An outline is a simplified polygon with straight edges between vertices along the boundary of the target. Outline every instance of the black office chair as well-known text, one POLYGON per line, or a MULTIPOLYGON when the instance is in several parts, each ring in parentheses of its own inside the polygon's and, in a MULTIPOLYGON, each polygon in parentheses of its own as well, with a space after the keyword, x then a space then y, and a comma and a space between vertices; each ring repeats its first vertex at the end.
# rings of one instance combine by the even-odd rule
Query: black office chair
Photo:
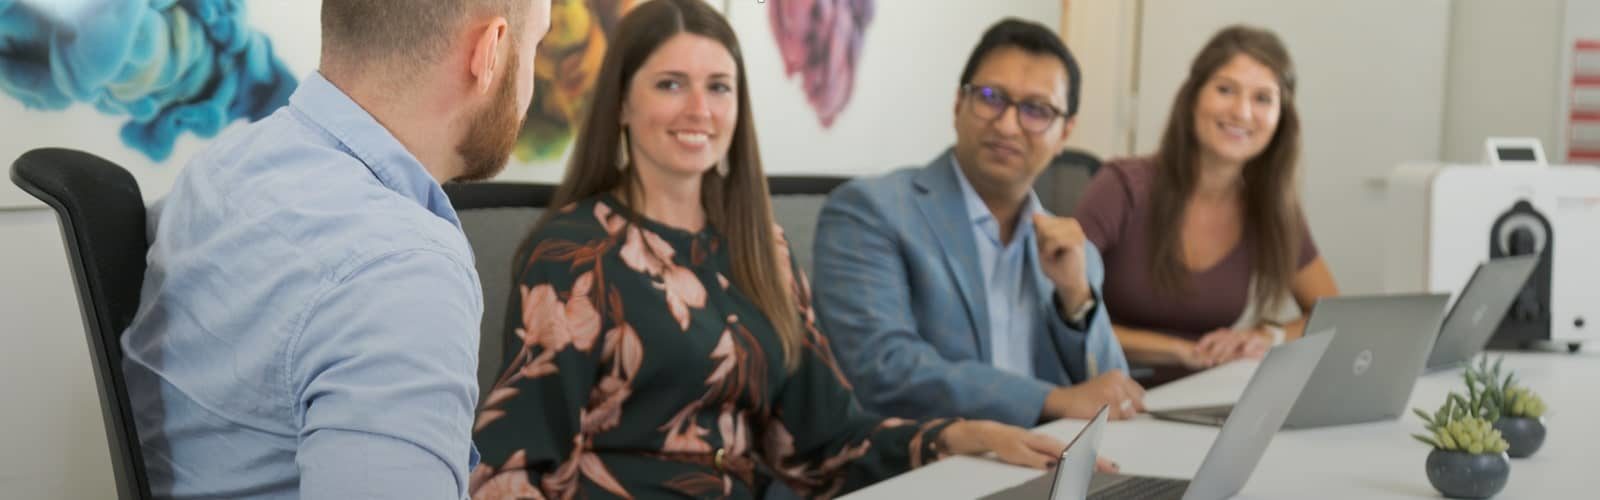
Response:
POLYGON ((1052 159, 1051 163, 1035 182, 1035 191, 1045 209, 1055 215, 1069 217, 1073 215, 1077 204, 1092 177, 1098 172, 1102 162, 1096 157, 1084 151, 1066 150, 1052 159))
POLYGON ((767 177, 775 220, 783 228, 793 256, 809 277, 813 272, 812 245, 815 237, 817 220, 828 194, 851 178, 846 177, 774 175, 767 177))
POLYGON ((88 342, 118 496, 122 499, 145 499, 151 496, 122 369, 121 334, 137 312, 148 247, 144 203, 136 181, 124 168, 91 154, 67 149, 38 149, 25 153, 12 164, 11 180, 23 190, 49 205, 58 215, 88 342))
POLYGON ((521 243, 553 198, 555 186, 539 184, 504 182, 446 183, 443 188, 459 216, 465 233, 474 253, 475 263, 483 289, 484 309, 481 326, 478 376, 481 402, 501 372, 504 352, 520 346, 508 345, 516 340, 506 335, 508 325, 520 320, 520 311, 508 310, 517 292, 511 270, 521 243))

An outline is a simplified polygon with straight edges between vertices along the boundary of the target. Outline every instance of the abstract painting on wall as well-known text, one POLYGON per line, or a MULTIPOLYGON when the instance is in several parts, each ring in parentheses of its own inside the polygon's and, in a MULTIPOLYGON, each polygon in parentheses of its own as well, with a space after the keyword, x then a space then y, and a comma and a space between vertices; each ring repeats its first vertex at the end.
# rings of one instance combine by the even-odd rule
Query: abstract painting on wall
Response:
POLYGON ((810 105, 823 128, 829 128, 850 102, 866 29, 873 19, 875 0, 767 0, 771 29, 780 49, 786 76, 799 79, 810 105))
POLYGON ((538 50, 535 66, 535 95, 518 140, 514 158, 519 162, 548 162, 559 160, 566 151, 583 116, 587 113, 594 84, 606 51, 608 35, 614 30, 623 13, 631 9, 640 0, 552 0, 551 29, 538 50))
POLYGON ((284 104, 297 82, 274 52, 270 41, 245 23, 244 0, 137 1, 133 0, 42 1, 0 0, 0 91, 29 110, 58 112, 76 106, 89 106, 103 114, 126 118, 117 133, 121 143, 158 163, 168 159, 178 138, 187 132, 208 139, 236 120, 258 120, 284 104))

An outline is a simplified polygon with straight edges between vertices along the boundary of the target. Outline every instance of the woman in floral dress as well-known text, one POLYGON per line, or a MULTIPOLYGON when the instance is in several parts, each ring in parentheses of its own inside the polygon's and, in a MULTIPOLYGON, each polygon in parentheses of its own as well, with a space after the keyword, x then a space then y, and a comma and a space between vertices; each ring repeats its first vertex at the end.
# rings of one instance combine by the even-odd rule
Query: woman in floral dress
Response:
POLYGON ((1003 461, 1036 467, 1047 467, 1064 446, 1058 440, 994 422, 946 420, 916 422, 870 415, 858 405, 813 317, 809 286, 772 219, 737 41, 725 20, 701 0, 655 0, 641 4, 623 18, 600 70, 591 109, 555 203, 531 234, 517 261, 520 317, 501 375, 482 405, 473 431, 484 461, 473 471, 471 489, 474 499, 565 498, 754 497, 768 477, 781 481, 803 496, 826 498, 876 482, 947 455, 994 452, 1003 461))

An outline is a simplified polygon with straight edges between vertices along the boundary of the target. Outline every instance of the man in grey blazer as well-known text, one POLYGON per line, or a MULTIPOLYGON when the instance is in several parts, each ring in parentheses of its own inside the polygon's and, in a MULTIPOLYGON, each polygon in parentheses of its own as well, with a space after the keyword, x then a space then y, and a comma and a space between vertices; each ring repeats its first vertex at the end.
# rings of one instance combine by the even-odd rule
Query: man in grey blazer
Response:
POLYGON ((1072 128, 1081 84, 1079 66, 1056 34, 1038 23, 1007 19, 986 31, 964 69, 954 105, 957 144, 927 165, 851 181, 834 191, 821 212, 814 248, 816 310, 840 362, 865 405, 881 414, 916 418, 949 416, 988 419, 1025 427, 1064 417, 1088 419, 1103 405, 1111 405, 1113 418, 1126 418, 1143 410, 1143 390, 1126 375, 1127 362, 1098 296, 1103 277, 1102 260, 1075 220, 1045 214, 1032 190, 1033 182, 1063 148, 1072 128))

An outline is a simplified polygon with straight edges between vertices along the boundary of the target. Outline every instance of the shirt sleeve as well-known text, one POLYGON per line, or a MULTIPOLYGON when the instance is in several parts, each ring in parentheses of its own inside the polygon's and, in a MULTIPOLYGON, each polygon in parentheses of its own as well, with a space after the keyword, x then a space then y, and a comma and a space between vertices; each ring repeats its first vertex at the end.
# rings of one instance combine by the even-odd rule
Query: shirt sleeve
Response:
POLYGON ((296 339, 289 346, 289 373, 299 390, 296 406, 300 441, 296 459, 301 475, 300 496, 307 499, 462 498, 466 493, 470 463, 474 460, 469 430, 478 393, 476 375, 481 294, 472 270, 444 253, 428 250, 408 250, 388 254, 368 262, 327 289, 308 314, 296 339))

